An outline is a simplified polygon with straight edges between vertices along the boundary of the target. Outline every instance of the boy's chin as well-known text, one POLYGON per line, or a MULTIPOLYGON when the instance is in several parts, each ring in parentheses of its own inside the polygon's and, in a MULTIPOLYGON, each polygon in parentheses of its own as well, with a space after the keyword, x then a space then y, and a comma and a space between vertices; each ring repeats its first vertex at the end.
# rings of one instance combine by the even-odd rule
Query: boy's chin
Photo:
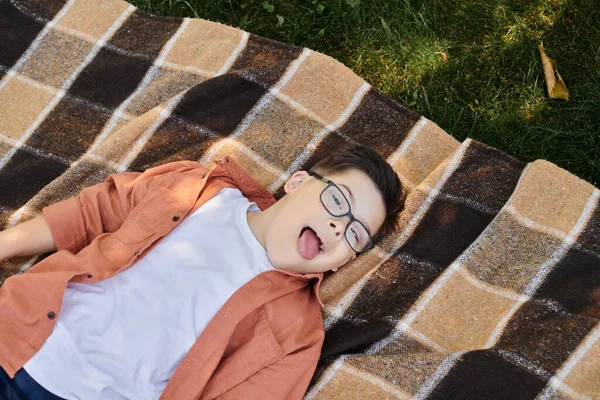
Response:
POLYGON ((285 270, 296 272, 302 274, 317 273, 321 273, 330 270, 331 268, 327 269, 315 263, 311 263, 310 260, 304 260, 300 255, 296 260, 292 260, 288 257, 284 263, 271 263, 276 269, 285 270))
POLYGON ((290 252, 279 252, 272 254, 268 252, 267 253, 272 265, 277 269, 292 271, 303 274, 312 273, 319 273, 327 271, 331 269, 318 264, 321 264, 323 260, 317 260, 319 255, 311 260, 305 259, 297 248, 291 251, 293 256, 290 258, 290 252))
POLYGON ((297 272, 306 268, 306 261, 298 254, 294 254, 292 258, 288 255, 280 254, 271 254, 267 253, 271 263, 274 268, 281 270, 287 270, 297 272))
POLYGON ((305 261, 294 268, 292 269, 295 271, 303 274, 316 273, 323 273, 331 270, 334 267, 329 267, 321 265, 318 263, 311 263, 310 261, 306 262, 306 259, 305 261))

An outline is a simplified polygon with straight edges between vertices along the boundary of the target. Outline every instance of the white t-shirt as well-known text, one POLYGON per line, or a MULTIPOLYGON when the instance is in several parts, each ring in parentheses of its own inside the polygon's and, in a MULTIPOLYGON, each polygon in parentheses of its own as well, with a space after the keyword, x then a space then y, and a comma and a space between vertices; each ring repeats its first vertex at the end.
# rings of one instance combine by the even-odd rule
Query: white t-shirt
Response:
POLYGON ((53 331, 39 351, 24 365, 24 369, 47 390, 65 399, 158 399, 175 370, 210 320, 236 290, 262 272, 273 269, 266 252, 254 236, 248 225, 246 211, 260 212, 256 203, 250 203, 237 188, 224 188, 175 228, 155 247, 132 267, 104 281, 92 284, 68 283, 62 306, 53 331))

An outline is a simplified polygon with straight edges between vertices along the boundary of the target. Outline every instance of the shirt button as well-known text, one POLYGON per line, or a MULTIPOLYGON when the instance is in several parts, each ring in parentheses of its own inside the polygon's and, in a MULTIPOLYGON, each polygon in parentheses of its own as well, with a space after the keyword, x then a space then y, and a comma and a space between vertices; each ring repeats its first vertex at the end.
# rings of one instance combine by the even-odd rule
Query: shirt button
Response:
POLYGON ((179 220, 179 216, 175 215, 176 216, 173 216, 172 220, 174 221, 178 221, 179 220))
POLYGON ((55 318, 55 316, 54 312, 49 312, 47 315, 47 317, 51 320, 55 318))

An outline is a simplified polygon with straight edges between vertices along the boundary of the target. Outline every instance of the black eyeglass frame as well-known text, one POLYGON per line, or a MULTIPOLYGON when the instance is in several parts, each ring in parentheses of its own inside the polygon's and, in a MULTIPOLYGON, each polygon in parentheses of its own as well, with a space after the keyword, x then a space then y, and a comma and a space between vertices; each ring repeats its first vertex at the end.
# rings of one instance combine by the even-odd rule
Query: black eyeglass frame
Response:
POLYGON ((327 210, 329 214, 335 217, 343 217, 348 215, 350 218, 350 220, 346 226, 344 233, 344 237, 346 241, 353 251, 358 255, 367 251, 374 247, 374 243, 370 233, 366 226, 359 220, 355 218, 351 211, 351 206, 350 202, 346 197, 342 190, 332 181, 311 170, 308 170, 308 174, 318 179, 327 184, 327 186, 321 193, 319 197, 323 207, 327 210), (349 211, 347 213, 340 215, 336 215, 331 212, 327 207, 324 202, 322 198, 323 194, 330 186, 334 186, 342 195, 348 206, 349 211), (346 235, 350 224, 355 221, 358 222, 365 230, 369 238, 369 243, 366 248, 361 251, 356 251, 352 246, 348 240, 346 235))

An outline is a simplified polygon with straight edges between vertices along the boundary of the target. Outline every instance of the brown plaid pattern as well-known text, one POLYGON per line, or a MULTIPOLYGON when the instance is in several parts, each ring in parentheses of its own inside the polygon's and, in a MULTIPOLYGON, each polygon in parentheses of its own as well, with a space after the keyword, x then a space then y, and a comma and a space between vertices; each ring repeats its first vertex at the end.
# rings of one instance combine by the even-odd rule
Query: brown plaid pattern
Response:
MULTIPOLYGON (((322 358, 306 399, 460 399, 483 398, 516 399, 600 399, 600 192, 593 186, 544 160, 527 164, 472 139, 459 143, 435 124, 387 98, 340 63, 323 54, 262 38, 221 24, 198 19, 164 18, 145 13, 120 0, 0 0, 0 225, 5 229, 39 214, 43 206, 77 194, 84 187, 103 181, 111 173, 138 170, 181 159, 197 160, 209 167, 212 159, 229 153, 279 198, 284 181, 297 169, 304 169, 342 143, 353 142, 372 146, 394 167, 409 191, 397 231, 344 269, 327 277, 321 289, 327 335, 322 358)), ((44 257, 36 256, 5 261, 0 283, 12 273, 21 273, 44 257)))

